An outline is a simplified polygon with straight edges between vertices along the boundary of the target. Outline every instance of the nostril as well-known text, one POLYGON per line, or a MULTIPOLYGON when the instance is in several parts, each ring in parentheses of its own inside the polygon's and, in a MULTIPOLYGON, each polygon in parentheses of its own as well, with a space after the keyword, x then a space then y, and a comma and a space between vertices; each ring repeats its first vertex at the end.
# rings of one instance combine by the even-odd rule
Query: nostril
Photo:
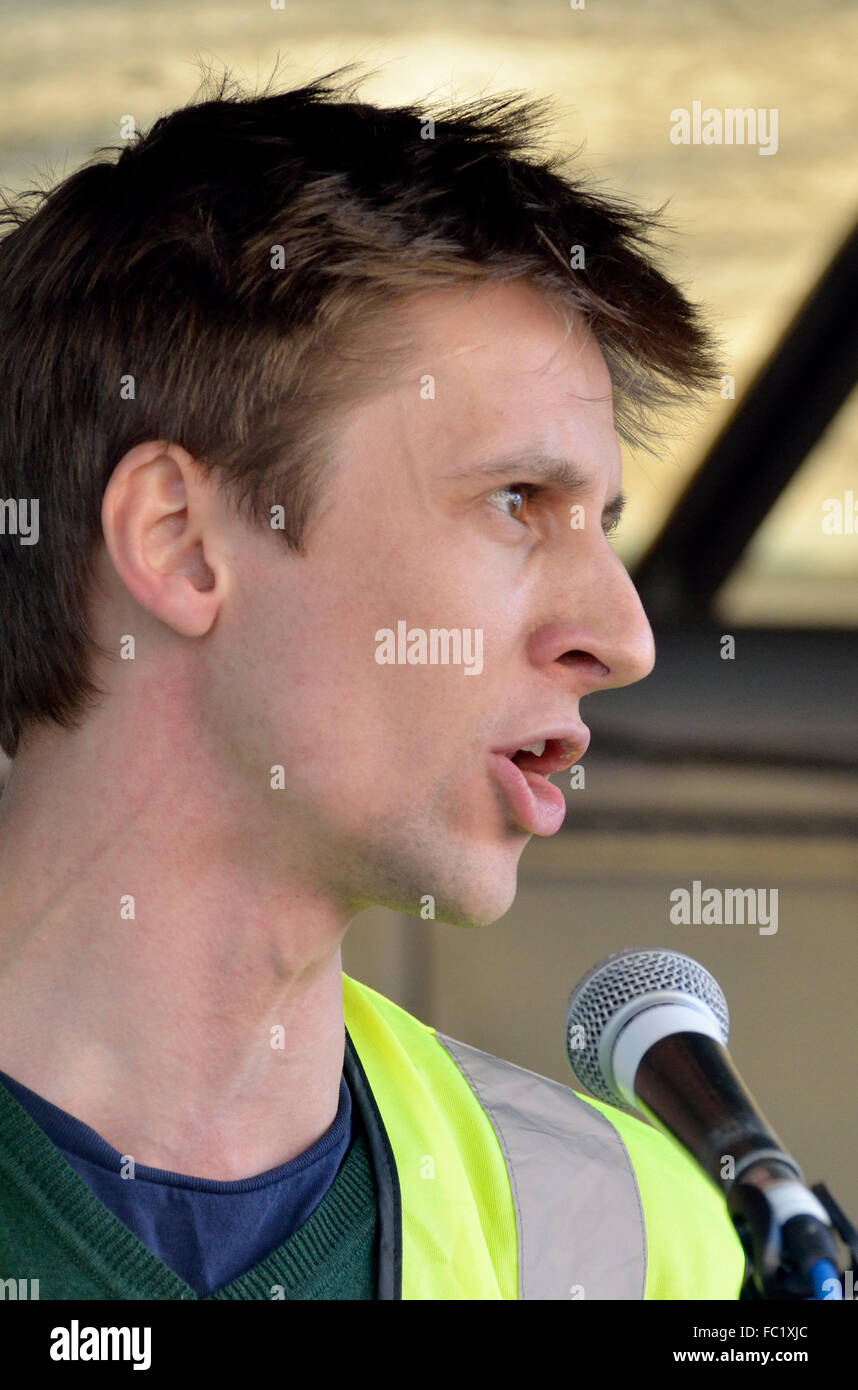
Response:
POLYGON ((558 659, 562 664, 579 670, 583 669, 589 670, 592 675, 601 676, 609 674, 609 668, 591 654, 579 649, 574 649, 562 654, 558 659))

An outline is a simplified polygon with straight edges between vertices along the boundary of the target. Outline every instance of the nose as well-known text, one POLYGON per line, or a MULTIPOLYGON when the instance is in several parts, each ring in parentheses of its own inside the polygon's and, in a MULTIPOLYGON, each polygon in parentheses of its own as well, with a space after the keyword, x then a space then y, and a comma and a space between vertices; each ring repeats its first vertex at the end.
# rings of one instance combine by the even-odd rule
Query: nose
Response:
POLYGON ((625 568, 616 553, 609 547, 608 563, 591 572, 587 585, 573 584, 573 591, 560 607, 568 611, 563 617, 552 618, 534 631, 528 640, 528 657, 533 664, 546 670, 555 665, 575 673, 574 689, 580 696, 601 689, 619 688, 643 679, 651 673, 655 660, 654 636, 639 596, 625 568))

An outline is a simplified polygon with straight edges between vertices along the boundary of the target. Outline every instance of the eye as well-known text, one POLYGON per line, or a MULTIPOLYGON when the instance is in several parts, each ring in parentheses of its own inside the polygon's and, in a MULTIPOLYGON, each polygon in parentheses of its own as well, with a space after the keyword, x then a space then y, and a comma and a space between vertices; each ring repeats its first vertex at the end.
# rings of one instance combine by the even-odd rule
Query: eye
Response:
POLYGON ((524 507, 526 501, 533 500, 540 491, 539 485, 527 483, 515 483, 497 490, 489 496, 488 501, 503 511, 514 520, 521 520, 520 514, 524 507), (510 504, 515 508, 515 512, 511 512, 506 509, 510 504), (493 500, 501 499, 500 503, 493 500))

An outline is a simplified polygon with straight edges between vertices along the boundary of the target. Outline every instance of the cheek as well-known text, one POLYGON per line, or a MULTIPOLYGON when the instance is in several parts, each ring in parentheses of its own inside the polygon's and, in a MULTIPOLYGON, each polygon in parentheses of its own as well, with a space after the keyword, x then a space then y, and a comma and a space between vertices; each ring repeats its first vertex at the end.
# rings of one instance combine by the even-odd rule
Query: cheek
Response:
POLYGON ((245 587, 222 625, 210 669, 219 737, 231 739, 257 780, 280 763, 300 795, 332 800, 333 813, 337 796, 353 803, 364 787, 396 789, 401 800, 403 784, 425 788, 448 777, 458 763, 478 759, 503 717, 504 697, 509 691, 519 619, 510 608, 510 586, 488 566, 474 564, 473 548, 433 534, 417 536, 381 529, 371 550, 358 526, 339 537, 327 536, 320 558, 279 557, 244 571, 245 587), (400 620, 410 629, 469 628, 469 665, 483 670, 466 675, 465 665, 387 664, 377 661, 379 630, 389 629, 397 640, 400 620), (482 652, 478 648, 477 629, 482 632, 482 652))

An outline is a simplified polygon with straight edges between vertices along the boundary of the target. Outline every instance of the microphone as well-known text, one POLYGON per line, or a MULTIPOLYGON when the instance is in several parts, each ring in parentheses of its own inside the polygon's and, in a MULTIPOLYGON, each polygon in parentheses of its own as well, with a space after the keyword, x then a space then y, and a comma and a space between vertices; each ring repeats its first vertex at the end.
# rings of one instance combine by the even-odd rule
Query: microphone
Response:
POLYGON ((663 949, 632 948, 613 953, 584 976, 571 995, 566 1014, 566 1050, 575 1078, 596 1098, 627 1111, 640 1113, 684 1147, 725 1195, 730 1213, 752 1267, 754 1288, 742 1297, 826 1297, 819 1291, 838 1271, 838 1254, 827 1209, 807 1186, 800 1165, 790 1156, 740 1078, 727 1051, 729 1015, 723 992, 709 971, 686 955, 663 949))

